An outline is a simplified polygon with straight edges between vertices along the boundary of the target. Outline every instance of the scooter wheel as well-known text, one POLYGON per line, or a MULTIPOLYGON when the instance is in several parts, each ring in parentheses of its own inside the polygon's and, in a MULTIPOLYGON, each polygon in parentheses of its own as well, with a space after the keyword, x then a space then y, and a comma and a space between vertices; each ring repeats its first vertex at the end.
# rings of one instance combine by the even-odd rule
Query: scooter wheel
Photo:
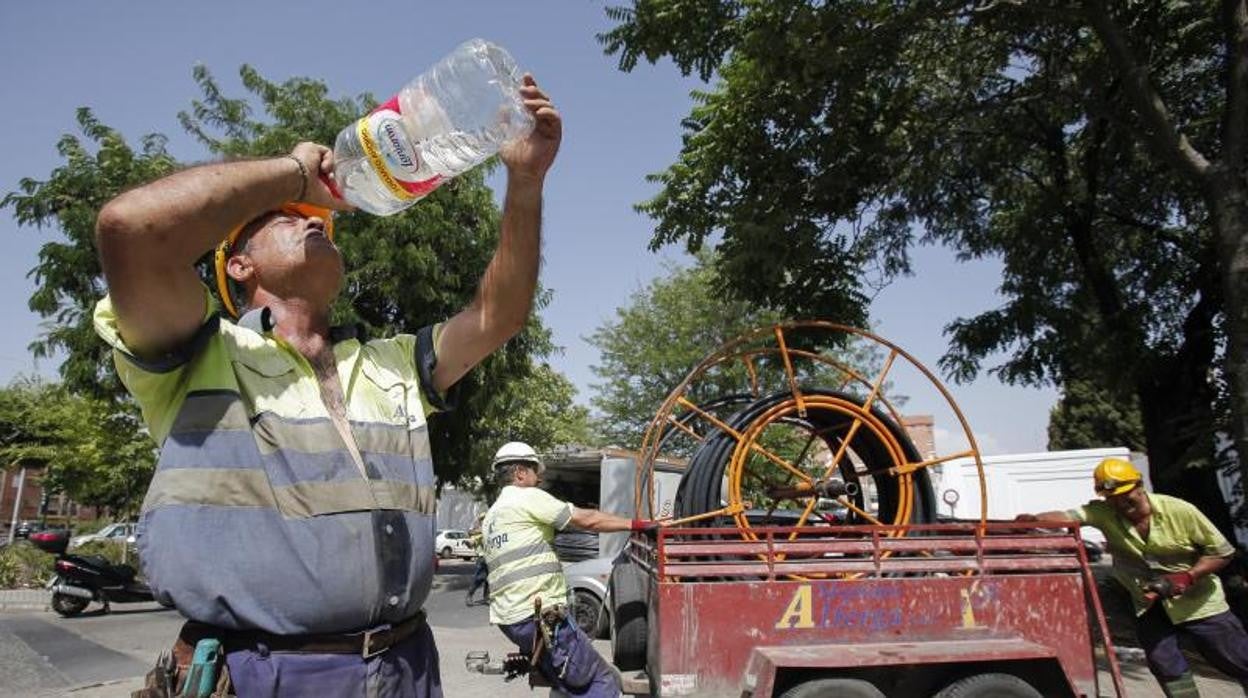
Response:
POLYGON ((91 600, 87 599, 58 593, 54 593, 51 600, 51 606, 54 611, 64 617, 71 617, 80 614, 89 604, 91 600))

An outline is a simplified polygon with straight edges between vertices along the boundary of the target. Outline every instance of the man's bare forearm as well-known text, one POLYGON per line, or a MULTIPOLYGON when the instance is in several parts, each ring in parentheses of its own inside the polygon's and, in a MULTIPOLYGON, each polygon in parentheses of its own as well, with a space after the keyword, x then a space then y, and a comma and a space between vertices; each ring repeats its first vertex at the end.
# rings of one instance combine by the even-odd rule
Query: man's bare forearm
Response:
POLYGON ((129 349, 141 357, 156 356, 177 346, 194 333, 205 315, 204 295, 194 267, 195 261, 218 244, 231 229, 298 195, 303 181, 301 168, 292 158, 280 158, 199 166, 176 173, 121 195, 104 206, 97 220, 97 249, 120 329, 129 349))
POLYGON ((1014 520, 1018 522, 1040 522, 1063 523, 1071 523, 1077 520, 1064 511, 1049 511, 1037 513, 1026 513, 1018 514, 1014 520))
POLYGON ((438 349, 438 362, 433 375, 435 389, 445 391, 473 367, 522 329, 532 307, 540 261, 540 240, 542 193, 542 181, 523 178, 509 178, 498 246, 481 280, 472 303, 446 323, 438 349))
POLYGON ((268 159, 202 165, 178 172, 118 196, 101 210, 97 224, 98 241, 108 277, 113 250, 141 255, 148 263, 190 265, 219 242, 227 231, 296 197, 303 187, 303 176, 297 163, 288 156, 268 159))
POLYGON ((543 182, 539 180, 511 177, 508 181, 502 217, 499 246, 482 280, 480 291, 483 318, 495 335, 505 341, 523 328, 532 307, 540 263, 540 240, 543 182))
POLYGON ((1194 582, 1205 576, 1216 573, 1228 564, 1231 558, 1226 557, 1202 556, 1197 561, 1188 571, 1191 575, 1194 582))
POLYGON ((594 509, 583 509, 574 507, 571 523, 576 528, 598 532, 610 532, 629 531, 632 527, 632 519, 621 517, 594 509))

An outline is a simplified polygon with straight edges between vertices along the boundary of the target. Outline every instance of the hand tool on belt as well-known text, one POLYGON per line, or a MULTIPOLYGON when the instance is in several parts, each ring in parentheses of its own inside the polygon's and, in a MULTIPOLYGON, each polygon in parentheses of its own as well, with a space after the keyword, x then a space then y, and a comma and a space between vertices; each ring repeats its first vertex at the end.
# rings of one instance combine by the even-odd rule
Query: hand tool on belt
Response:
MULTIPOLYGON (((540 597, 535 599, 535 609, 534 618, 537 632, 534 633, 534 643, 530 661, 533 668, 538 666, 541 651, 545 648, 553 649, 556 645, 557 635, 559 625, 567 620, 566 608, 562 605, 556 605, 543 609, 540 597)), ((563 665, 559 669, 558 679, 562 680, 565 676, 571 658, 570 653, 564 660, 563 665)))

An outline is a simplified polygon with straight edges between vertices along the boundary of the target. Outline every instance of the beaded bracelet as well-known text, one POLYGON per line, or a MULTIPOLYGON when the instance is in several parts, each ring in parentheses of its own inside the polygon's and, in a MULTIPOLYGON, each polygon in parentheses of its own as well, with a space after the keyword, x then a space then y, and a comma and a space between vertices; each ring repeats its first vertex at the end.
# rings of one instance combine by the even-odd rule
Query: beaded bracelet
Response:
POLYGON ((308 172, 306 167, 302 161, 293 155, 288 154, 284 156, 294 161, 298 168, 301 178, 300 191, 293 201, 302 201, 306 193, 308 178, 308 172))

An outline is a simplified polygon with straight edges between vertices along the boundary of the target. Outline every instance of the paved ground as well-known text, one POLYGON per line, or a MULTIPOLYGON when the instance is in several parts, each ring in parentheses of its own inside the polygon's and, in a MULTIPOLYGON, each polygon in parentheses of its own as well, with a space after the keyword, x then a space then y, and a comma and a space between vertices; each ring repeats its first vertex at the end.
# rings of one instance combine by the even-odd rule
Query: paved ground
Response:
MULTIPOLYGON (((0 696, 98 698, 122 697, 141 685, 141 678, 158 652, 169 644, 182 620, 177 613, 152 604, 115 605, 110 615, 91 614, 63 620, 42 606, 46 597, 41 591, 17 594, 0 590, 0 696)), ((426 608, 440 649, 442 679, 448 698, 520 698, 546 695, 543 689, 533 693, 521 680, 505 684, 500 676, 467 673, 463 658, 469 650, 486 650, 497 658, 511 650, 508 642, 489 624, 485 607, 464 607, 463 597, 472 568, 471 563, 444 563, 426 608)), ((1141 663, 1124 664, 1127 693, 1132 698, 1161 698, 1162 692, 1141 663)), ((1204 698, 1238 698, 1244 694, 1238 686, 1206 669, 1197 679, 1204 698)), ((1112 695, 1112 687, 1107 674, 1103 674, 1102 695, 1112 695)), ((607 652, 606 644, 599 642, 600 651, 607 652)))
MULTIPOLYGON (((113 605, 110 615, 89 612, 77 618, 63 619, 46 609, 46 591, 0 591, 0 698, 70 696, 77 698, 102 698, 123 697, 142 685, 142 676, 148 670, 157 653, 168 646, 183 621, 180 615, 156 604, 113 605)), ((489 621, 485 606, 465 607, 464 594, 474 565, 466 562, 444 562, 426 608, 440 651, 441 674, 448 698, 519 698, 546 695, 544 689, 535 694, 520 680, 505 684, 501 676, 467 673, 463 659, 470 650, 485 650, 497 658, 514 649, 489 621)))

